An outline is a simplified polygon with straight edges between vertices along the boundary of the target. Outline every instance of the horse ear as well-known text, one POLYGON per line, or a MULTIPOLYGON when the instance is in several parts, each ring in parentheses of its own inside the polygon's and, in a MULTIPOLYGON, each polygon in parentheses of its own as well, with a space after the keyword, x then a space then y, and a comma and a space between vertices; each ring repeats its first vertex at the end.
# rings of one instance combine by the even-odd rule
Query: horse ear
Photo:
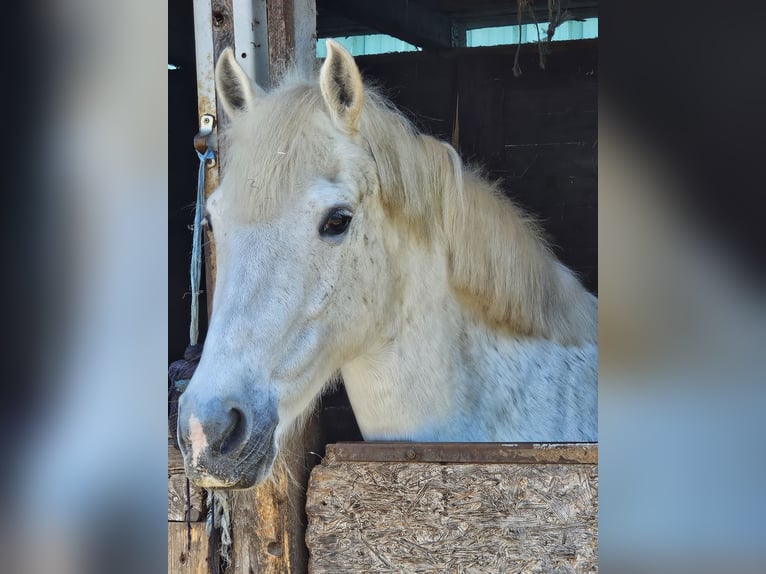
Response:
POLYGON ((215 80, 217 93, 226 112, 231 118, 249 109, 256 97, 256 90, 254 85, 243 69, 236 60, 234 53, 231 48, 226 48, 221 54, 215 67, 215 80))
POLYGON ((322 94, 336 124, 345 131, 352 133, 356 130, 364 98, 364 90, 360 72, 352 56, 348 51, 335 41, 328 39, 326 43, 327 49, 327 57, 320 70, 320 86, 322 94))

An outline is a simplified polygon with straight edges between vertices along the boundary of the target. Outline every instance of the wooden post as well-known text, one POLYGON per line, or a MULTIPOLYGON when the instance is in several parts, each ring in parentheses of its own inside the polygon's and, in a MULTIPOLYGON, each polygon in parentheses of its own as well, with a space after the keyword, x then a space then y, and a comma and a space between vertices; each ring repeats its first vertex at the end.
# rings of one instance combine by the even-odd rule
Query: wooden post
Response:
MULTIPOLYGON (((238 60, 251 78, 264 88, 275 86, 292 62, 304 73, 312 73, 315 62, 316 16, 315 0, 194 0, 199 115, 212 114, 216 116, 218 131, 225 128, 229 120, 215 96, 214 66, 222 51, 228 47, 233 47, 238 60)), ((305 544, 305 487, 311 465, 316 457, 309 452, 319 450, 316 441, 318 436, 316 419, 311 417, 303 433, 298 433, 275 466, 273 481, 254 489, 229 494, 232 546, 226 574, 245 573, 301 573, 307 571, 307 552, 305 544)), ((207 544, 200 541, 195 553, 185 553, 182 570, 178 536, 187 536, 179 528, 169 529, 169 547, 178 550, 172 563, 169 555, 169 572, 198 572, 189 562, 206 556, 207 544)), ((212 313, 215 275, 215 249, 212 236, 208 235, 208 244, 205 252, 207 277, 208 308, 212 313)), ((206 198, 218 187, 220 159, 226 152, 219 139, 217 154, 219 161, 208 165, 205 192, 206 198)), ((193 531, 194 540, 200 537, 200 529, 196 526, 193 531)))
POLYGON ((312 453, 319 445, 312 444, 318 435, 316 421, 313 417, 302 433, 297 435, 292 445, 286 449, 289 454, 283 455, 275 467, 272 480, 255 489, 233 492, 230 497, 232 528, 232 559, 226 574, 248 574, 252 572, 262 574, 298 574, 307 572, 308 554, 305 541, 306 519, 305 514, 306 486, 310 469, 308 465, 318 462, 312 453))
POLYGON ((314 0, 267 0, 268 8, 268 34, 270 71, 271 85, 276 85, 292 62, 302 73, 309 73, 313 71, 316 58, 316 8, 314 0))
POLYGON ((193 522, 188 532, 186 524, 177 522, 168 522, 168 574, 210 574, 212 570, 209 561, 207 537, 204 522, 193 522), (191 544, 187 547, 187 536, 191 536, 191 544))
POLYGON ((210 572, 208 545, 208 540, 205 530, 206 509, 203 489, 189 483, 187 492, 187 482, 184 470, 182 456, 168 432, 168 574, 205 574, 210 572), (187 497, 190 501, 187 508, 187 497), (187 511, 189 515, 187 524, 187 511))

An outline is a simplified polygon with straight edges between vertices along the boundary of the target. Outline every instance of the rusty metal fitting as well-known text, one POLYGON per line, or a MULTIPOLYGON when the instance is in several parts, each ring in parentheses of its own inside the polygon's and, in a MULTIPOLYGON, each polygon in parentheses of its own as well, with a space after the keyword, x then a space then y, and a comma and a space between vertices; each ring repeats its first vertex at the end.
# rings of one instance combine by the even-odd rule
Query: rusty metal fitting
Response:
MULTIPOLYGON (((200 123, 199 132, 194 137, 194 147, 197 152, 201 154, 205 153, 210 145, 210 138, 213 133, 213 130, 216 124, 215 116, 211 114, 203 114, 200 118, 200 123)), ((216 160, 209 160, 209 162, 213 162, 216 160)))

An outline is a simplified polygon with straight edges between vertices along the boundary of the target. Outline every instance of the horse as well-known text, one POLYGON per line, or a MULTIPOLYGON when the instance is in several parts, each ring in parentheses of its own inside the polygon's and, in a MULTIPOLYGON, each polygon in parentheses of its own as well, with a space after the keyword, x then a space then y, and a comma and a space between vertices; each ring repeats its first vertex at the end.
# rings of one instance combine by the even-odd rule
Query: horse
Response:
POLYGON ((597 440, 597 300, 553 254, 535 220, 502 194, 499 186, 464 164, 453 147, 419 131, 376 90, 365 85, 353 57, 338 43, 327 40, 328 54, 314 80, 292 75, 268 93, 251 81, 229 48, 222 53, 215 67, 216 90, 230 123, 221 136, 226 143, 220 185, 205 202, 206 219, 215 240, 216 270, 213 310, 201 360, 179 403, 178 434, 188 476, 208 488, 249 488, 268 478, 282 444, 314 408, 323 392, 341 377, 364 440, 486 442, 592 442, 597 440))

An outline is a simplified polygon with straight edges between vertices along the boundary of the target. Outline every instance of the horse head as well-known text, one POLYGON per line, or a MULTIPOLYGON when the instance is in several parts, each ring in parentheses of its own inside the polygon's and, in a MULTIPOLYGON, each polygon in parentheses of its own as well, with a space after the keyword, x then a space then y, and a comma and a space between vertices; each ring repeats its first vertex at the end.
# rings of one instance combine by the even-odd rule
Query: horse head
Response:
POLYGON ((206 216, 215 239, 216 271, 213 309, 201 361, 179 403, 179 436, 188 474, 203 486, 246 488, 268 477, 284 436, 311 408, 325 384, 333 379, 341 365, 359 354, 387 317, 384 311, 392 305, 396 290, 379 275, 387 267, 382 207, 376 199, 379 185, 374 160, 358 129, 365 99, 361 77, 353 58, 340 46, 328 40, 329 54, 320 71, 319 85, 294 80, 268 94, 253 84, 228 48, 216 64, 216 90, 232 125, 222 136, 229 144, 224 150, 221 185, 206 201, 206 216))
POLYGON ((179 404, 179 435, 188 474, 204 486, 249 487, 267 478, 285 438, 310 410, 326 384, 341 371, 361 432, 366 439, 516 441, 583 441, 595 437, 597 303, 571 271, 556 260, 535 225, 499 188, 463 165, 452 147, 417 131, 381 97, 364 85, 352 56, 337 44, 328 40, 328 55, 319 72, 319 82, 290 78, 268 94, 253 84, 227 49, 216 64, 217 93, 231 122, 223 134, 222 182, 205 205, 216 243, 216 282, 211 319, 200 363, 179 404))

